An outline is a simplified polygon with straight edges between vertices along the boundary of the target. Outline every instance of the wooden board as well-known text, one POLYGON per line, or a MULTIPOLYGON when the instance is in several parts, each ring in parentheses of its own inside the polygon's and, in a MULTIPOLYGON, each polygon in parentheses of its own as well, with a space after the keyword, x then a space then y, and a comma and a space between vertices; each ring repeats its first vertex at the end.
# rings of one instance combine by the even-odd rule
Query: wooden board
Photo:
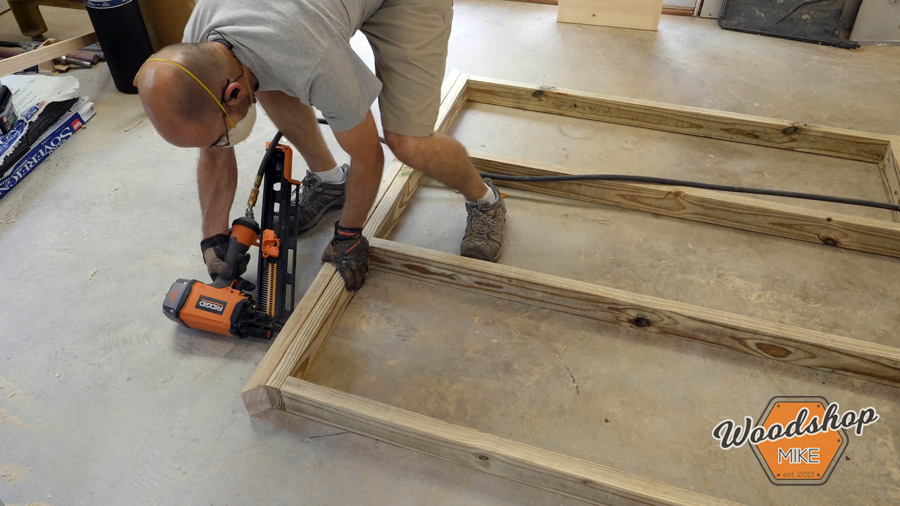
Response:
POLYGON ((657 31, 662 11, 663 0, 559 0, 557 22, 573 23, 657 31))
MULTIPOLYGON (((885 155, 879 162, 879 168, 884 184, 888 201, 895 204, 900 204, 900 136, 891 136, 890 147, 886 151, 885 155)), ((892 211, 894 221, 900 222, 900 212, 892 211)))
POLYGON ((49 61, 64 55, 78 50, 97 42, 97 38, 95 32, 91 32, 87 34, 40 47, 34 50, 0 61, 0 77, 9 75, 49 61))
MULTIPOLYGON (((342 280, 332 265, 326 264, 322 268, 273 344, 242 391, 242 397, 249 413, 255 414, 265 410, 278 407, 280 403, 278 388, 286 377, 299 370, 307 370, 318 349, 322 346, 354 294, 345 290, 342 280)), ((396 160, 392 166, 397 172, 391 184, 373 208, 364 228, 365 236, 385 234, 394 226, 408 203, 421 177, 421 173, 413 171, 396 160)), ((442 91, 442 102, 437 125, 438 131, 447 132, 451 129, 466 102, 466 90, 467 76, 455 70, 449 74, 442 91)))
POLYGON ((425 416, 290 377, 282 386, 285 408, 288 412, 424 453, 471 468, 599 505, 636 506, 664 505, 669 506, 724 506, 738 504, 577 459, 454 425, 425 416))
POLYGON ((539 86, 472 76, 469 80, 468 95, 470 101, 650 129, 732 141, 876 163, 882 161, 889 142, 889 136, 725 112, 582 92, 545 86, 539 86))
MULTIPOLYGON (((496 181, 498 185, 672 217, 741 229, 804 241, 900 258, 900 224, 880 220, 840 214, 708 190, 619 182, 595 181, 540 183, 527 183, 496 181)), ((512 176, 544 176, 572 174, 561 167, 478 152, 470 152, 471 158, 478 171, 512 176)))
POLYGON ((494 264, 385 240, 374 238, 370 242, 372 249, 371 268, 442 285, 450 286, 644 331, 682 338, 765 358, 868 380, 893 386, 900 386, 900 349, 882 345, 737 315, 725 312, 567 279, 499 264, 494 264))

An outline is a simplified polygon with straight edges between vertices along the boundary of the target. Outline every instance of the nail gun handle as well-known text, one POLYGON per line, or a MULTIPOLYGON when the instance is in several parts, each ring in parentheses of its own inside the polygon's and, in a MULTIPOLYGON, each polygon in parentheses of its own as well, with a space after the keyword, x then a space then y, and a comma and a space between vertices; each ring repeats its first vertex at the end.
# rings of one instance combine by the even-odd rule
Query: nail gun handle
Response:
POLYGON ((232 224, 232 228, 228 247, 224 261, 228 267, 227 272, 219 275, 212 286, 219 288, 231 286, 238 275, 238 269, 242 256, 248 252, 250 247, 258 243, 260 231, 258 224, 252 218, 242 217, 235 220, 232 224))

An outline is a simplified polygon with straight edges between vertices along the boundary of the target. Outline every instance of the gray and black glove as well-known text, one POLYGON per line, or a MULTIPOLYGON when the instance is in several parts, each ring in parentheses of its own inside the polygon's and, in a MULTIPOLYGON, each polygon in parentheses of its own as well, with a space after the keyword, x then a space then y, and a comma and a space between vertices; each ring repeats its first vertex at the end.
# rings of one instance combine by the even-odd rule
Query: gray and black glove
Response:
POLYGON ((369 265, 370 249, 368 241, 362 234, 362 229, 354 229, 344 228, 335 223, 335 232, 333 240, 328 244, 322 256, 322 263, 332 263, 342 277, 347 291, 358 291, 364 284, 368 271, 369 265))
MULTIPOLYGON (((222 234, 218 234, 202 240, 200 245, 204 261, 211 279, 215 282, 218 275, 228 272, 228 266, 224 261, 229 243, 230 239, 230 235, 222 234)), ((234 275, 239 276, 246 272, 247 266, 250 260, 250 253, 241 256, 237 271, 234 275)))

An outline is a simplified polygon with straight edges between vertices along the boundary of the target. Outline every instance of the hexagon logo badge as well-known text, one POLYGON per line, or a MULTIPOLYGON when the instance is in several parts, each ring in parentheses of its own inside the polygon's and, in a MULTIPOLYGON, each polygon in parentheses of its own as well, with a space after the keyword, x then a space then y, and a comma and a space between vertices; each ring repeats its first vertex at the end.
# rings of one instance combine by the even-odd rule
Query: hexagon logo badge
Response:
MULTIPOLYGON (((813 433, 805 433, 772 441, 768 440, 750 446, 768 478, 774 485, 801 486, 821 485, 826 483, 842 456, 848 444, 848 436, 842 427, 813 433)), ((778 430, 774 425, 778 424, 783 428, 788 428, 791 423, 797 423, 796 431, 802 431, 816 418, 824 421, 829 402, 821 397, 775 397, 769 403, 758 420, 758 425, 764 427, 767 433, 778 430), (802 418, 805 422, 796 422, 802 418), (804 408, 807 413, 803 416, 804 408)))

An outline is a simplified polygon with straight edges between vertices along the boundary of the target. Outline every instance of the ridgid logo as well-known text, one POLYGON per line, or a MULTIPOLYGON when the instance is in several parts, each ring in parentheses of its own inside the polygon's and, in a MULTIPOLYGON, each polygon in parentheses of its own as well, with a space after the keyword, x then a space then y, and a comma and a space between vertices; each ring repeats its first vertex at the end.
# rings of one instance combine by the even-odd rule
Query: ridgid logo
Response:
POLYGON ((743 426, 729 419, 722 421, 712 431, 713 438, 717 440, 721 449, 726 450, 743 446, 748 443, 770 481, 776 485, 822 485, 827 481, 848 445, 847 431, 851 431, 857 436, 861 436, 865 427, 880 420, 876 411, 873 407, 841 413, 839 403, 830 403, 822 397, 773 397, 755 425, 751 417, 745 417, 743 426))
POLYGON ((226 302, 217 300, 206 296, 201 296, 198 301, 195 307, 199 309, 214 313, 220 315, 222 315, 227 304, 226 302))

